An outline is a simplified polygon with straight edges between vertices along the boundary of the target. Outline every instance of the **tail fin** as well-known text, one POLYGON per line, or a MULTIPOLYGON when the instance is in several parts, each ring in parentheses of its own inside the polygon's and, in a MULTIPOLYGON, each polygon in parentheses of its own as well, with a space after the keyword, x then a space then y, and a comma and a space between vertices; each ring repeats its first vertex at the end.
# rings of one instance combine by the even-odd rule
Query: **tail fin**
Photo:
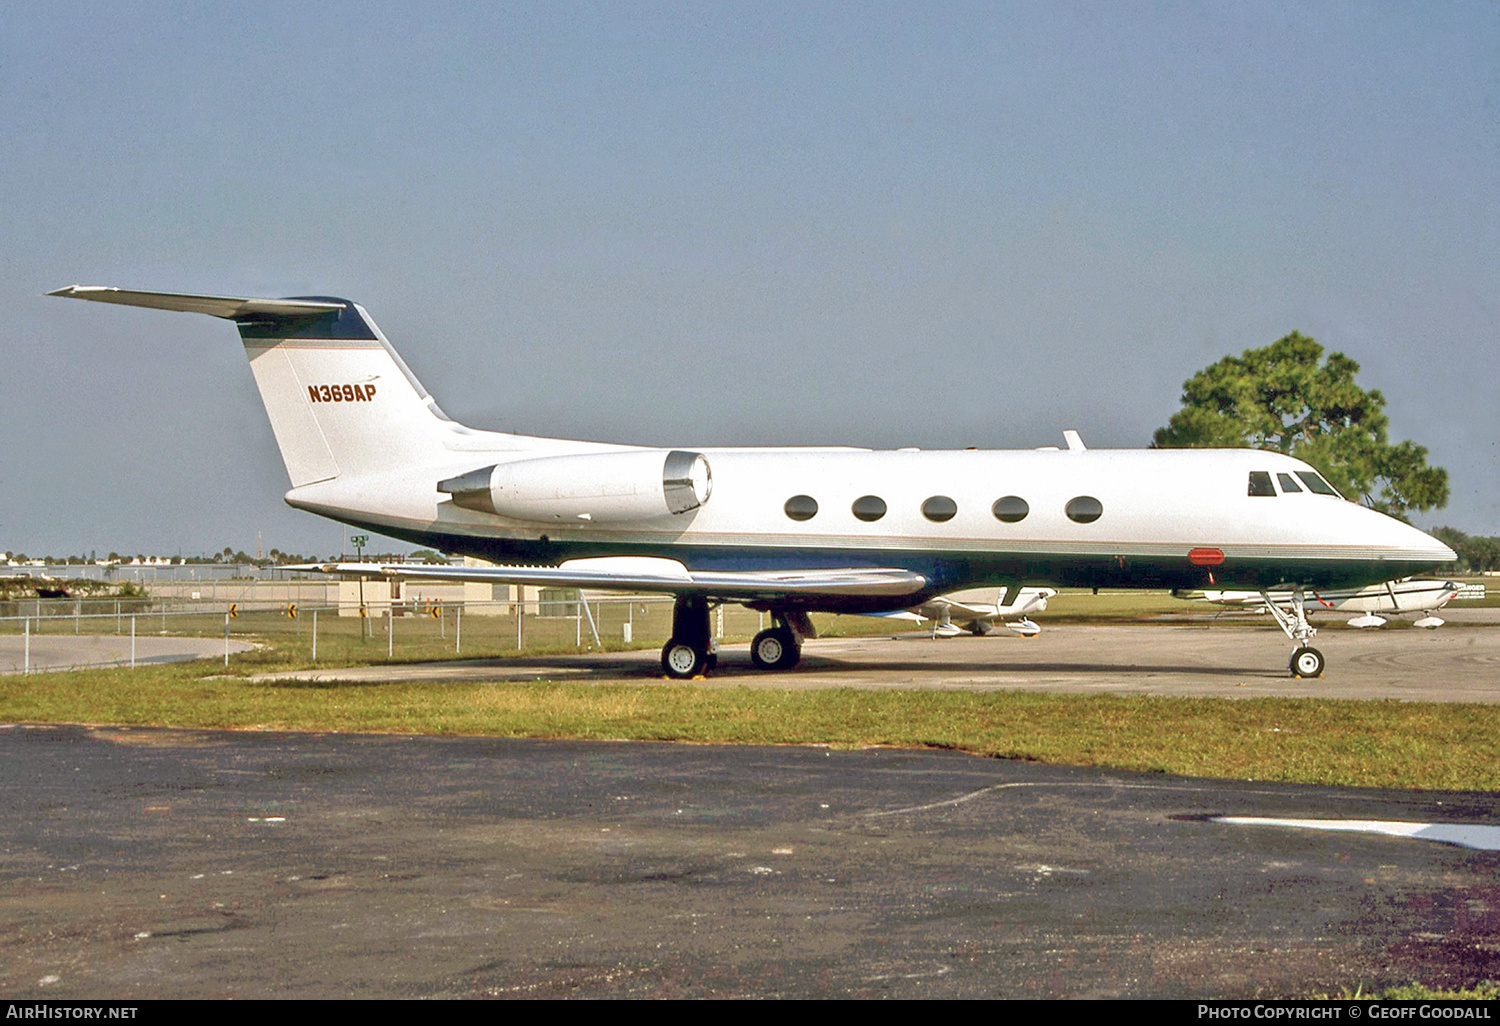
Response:
POLYGON ((416 461, 441 450, 440 422, 447 420, 362 307, 346 300, 328 297, 261 299, 131 291, 101 287, 71 286, 48 295, 218 316, 236 322, 293 488, 345 475, 353 476, 416 461))

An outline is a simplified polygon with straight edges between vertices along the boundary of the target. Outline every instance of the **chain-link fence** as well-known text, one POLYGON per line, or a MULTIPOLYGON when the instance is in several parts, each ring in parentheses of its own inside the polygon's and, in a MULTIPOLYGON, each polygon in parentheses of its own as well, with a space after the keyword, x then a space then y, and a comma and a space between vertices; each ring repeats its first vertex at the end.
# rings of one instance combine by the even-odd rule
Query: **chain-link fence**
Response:
MULTIPOLYGON (((293 602, 196 601, 137 597, 89 599, 23 599, 0 603, 0 635, 22 643, 11 661, 13 669, 26 673, 44 667, 34 656, 31 640, 58 635, 107 635, 133 639, 152 635, 225 639, 229 641, 273 641, 280 652, 317 661, 421 660, 461 657, 480 658, 521 652, 604 651, 661 646, 671 634, 673 600, 668 596, 554 597, 528 601, 450 602, 427 600, 360 605, 305 605, 293 602)), ((743 641, 771 623, 768 616, 737 605, 715 607, 710 622, 715 637, 743 641)), ((111 658, 71 665, 136 664, 134 644, 127 659, 121 646, 111 658)))

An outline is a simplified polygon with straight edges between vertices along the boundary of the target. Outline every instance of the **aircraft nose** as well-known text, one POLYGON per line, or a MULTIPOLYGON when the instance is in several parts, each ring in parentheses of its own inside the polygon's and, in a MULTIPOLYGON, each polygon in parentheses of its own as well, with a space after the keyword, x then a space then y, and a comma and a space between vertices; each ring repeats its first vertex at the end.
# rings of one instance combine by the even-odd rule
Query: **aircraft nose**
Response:
POLYGON ((1457 553, 1450 547, 1444 543, 1423 533, 1423 537, 1438 551, 1442 562, 1452 562, 1458 559, 1457 553))
POLYGON ((1408 526, 1409 533, 1407 544, 1416 558, 1427 559, 1443 563, 1456 561, 1458 557, 1454 550, 1434 537, 1416 528, 1408 526))
POLYGON ((1362 535, 1387 552, 1384 558, 1420 563, 1440 564, 1454 562, 1457 558, 1456 553, 1444 543, 1412 525, 1361 505, 1356 505, 1357 515, 1362 523, 1368 525, 1369 535, 1362 535))

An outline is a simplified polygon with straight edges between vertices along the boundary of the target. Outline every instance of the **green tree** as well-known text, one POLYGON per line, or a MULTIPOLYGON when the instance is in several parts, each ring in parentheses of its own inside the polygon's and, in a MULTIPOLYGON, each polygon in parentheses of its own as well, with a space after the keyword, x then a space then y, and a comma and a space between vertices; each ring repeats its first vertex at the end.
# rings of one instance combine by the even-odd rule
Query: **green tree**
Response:
POLYGON ((1445 506, 1449 495, 1447 471, 1427 464, 1427 449, 1410 441, 1388 443, 1384 396, 1377 390, 1363 390, 1354 380, 1360 365, 1342 353, 1330 353, 1324 362, 1322 346, 1312 339, 1295 332, 1268 346, 1222 359, 1184 382, 1183 407, 1153 436, 1154 447, 1247 447, 1278 451, 1313 464, 1341 493, 1394 516, 1445 506))
POLYGON ((1500 569, 1500 537, 1470 536, 1451 527, 1440 527, 1431 531, 1432 535, 1442 541, 1455 551, 1458 557, 1458 567, 1473 571, 1486 571, 1500 569))

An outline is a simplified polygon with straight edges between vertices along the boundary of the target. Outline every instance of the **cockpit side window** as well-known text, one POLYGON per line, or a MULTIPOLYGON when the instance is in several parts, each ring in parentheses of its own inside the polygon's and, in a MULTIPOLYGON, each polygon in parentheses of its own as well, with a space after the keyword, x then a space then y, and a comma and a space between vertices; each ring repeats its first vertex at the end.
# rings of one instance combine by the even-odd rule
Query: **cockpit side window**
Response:
POLYGON ((1297 471, 1296 476, 1301 479, 1310 491, 1316 494, 1340 497, 1338 492, 1319 475, 1311 471, 1297 471))
POLYGON ((1283 493, 1298 493, 1303 490, 1296 482, 1292 475, 1286 473, 1278 472, 1276 476, 1279 484, 1283 493))
POLYGON ((1269 472, 1253 471, 1249 473, 1248 490, 1248 495, 1252 497, 1275 497, 1277 494, 1269 472))

